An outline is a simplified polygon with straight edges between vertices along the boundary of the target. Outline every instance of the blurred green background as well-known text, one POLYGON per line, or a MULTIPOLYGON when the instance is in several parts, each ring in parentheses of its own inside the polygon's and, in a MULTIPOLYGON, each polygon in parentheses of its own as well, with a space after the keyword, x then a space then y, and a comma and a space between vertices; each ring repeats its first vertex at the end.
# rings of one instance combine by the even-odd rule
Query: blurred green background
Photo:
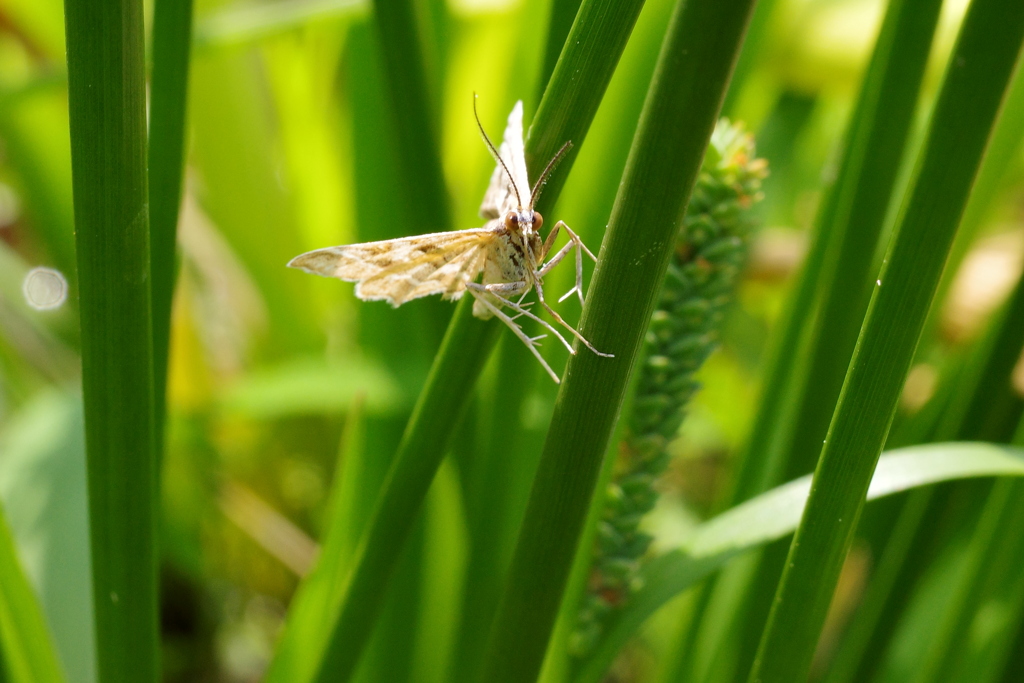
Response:
MULTIPOLYGON (((166 449, 162 465, 162 621, 165 678, 170 681, 256 681, 265 670, 297 582, 315 562, 333 478, 358 467, 345 498, 350 553, 454 308, 447 301, 419 300, 397 309, 355 300, 352 286, 284 268, 289 258, 313 248, 435 231, 439 205, 449 204, 456 228, 480 226, 477 210, 493 165, 473 120, 473 92, 486 130, 496 139, 514 100, 524 99, 528 121, 537 105, 545 58, 548 0, 423 0, 417 3, 433 119, 450 197, 425 197, 414 188, 418 170, 402 167, 370 7, 360 0, 300 0, 252 3, 197 0, 189 94, 187 164, 179 234, 180 264, 173 308, 166 449)), ((84 464, 63 18, 60 0, 0 0, 0 496, 26 569, 40 594, 70 681, 94 681, 84 464), (30 268, 58 269, 68 281, 69 297, 59 308, 38 310, 23 289, 30 268)), ((650 529, 663 547, 709 513, 728 485, 733 459, 749 430, 768 339, 803 253, 885 6, 879 0, 763 0, 723 112, 755 133, 759 155, 770 163, 749 263, 722 332, 721 346, 699 373, 703 386, 681 431, 650 529)), ((487 410, 470 411, 432 489, 361 675, 364 680, 446 681, 467 585, 473 513, 489 502, 472 499, 473 452, 487 450, 511 461, 507 526, 519 519, 557 388, 536 366, 511 379, 501 372, 502 360, 524 352, 506 333, 482 380, 482 401, 518 396, 499 424, 484 424, 487 410)), ((944 289, 904 392, 898 424, 927 403, 945 369, 956 364, 1014 285, 1024 263, 1024 154, 1019 137, 994 150, 1002 160, 976 191, 944 289)), ((555 211, 596 250, 606 225, 672 2, 648 0, 555 211)), ((915 127, 918 140, 967 1, 945 2, 915 127)), ((841 589, 862 593, 871 559, 866 553, 848 566, 841 589)), ((654 650, 673 628, 666 617, 647 628, 654 650)), ((559 372, 567 354, 549 338, 542 351, 559 372)), ((571 267, 552 273, 553 292, 571 287, 571 267)), ((1024 363, 1018 363, 1013 386, 1024 395, 1024 363)), ((560 307, 572 323, 579 315, 571 300, 560 307)))

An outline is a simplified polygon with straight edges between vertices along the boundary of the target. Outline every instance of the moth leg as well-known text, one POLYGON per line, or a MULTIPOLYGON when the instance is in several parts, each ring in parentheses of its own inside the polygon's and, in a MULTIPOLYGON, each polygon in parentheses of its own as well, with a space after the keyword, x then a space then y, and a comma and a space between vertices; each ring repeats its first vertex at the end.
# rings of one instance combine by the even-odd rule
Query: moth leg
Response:
MULTIPOLYGON (((522 299, 525 297, 525 293, 516 303, 523 308, 528 308, 533 305, 533 302, 522 303, 522 299)), ((524 314, 519 313, 516 314, 509 317, 513 320, 515 320, 524 314)), ((545 334, 541 336, 546 336, 545 334)))
POLYGON ((543 244, 543 253, 545 256, 550 252, 553 247, 561 226, 565 223, 560 220, 554 226, 549 233, 543 244))
POLYGON ((469 291, 486 308, 494 315, 504 322, 521 341, 523 341, 555 383, 559 384, 560 380, 536 348, 539 338, 530 338, 512 319, 489 300, 488 292, 477 289, 480 285, 472 282, 469 291))
POLYGON ((575 354, 575 350, 560 332, 551 325, 524 307, 513 301, 502 296, 501 292, 513 291, 517 293, 521 290, 517 289, 523 286, 523 282, 497 283, 486 285, 475 283, 469 285, 470 290, 485 296, 489 294, 497 298, 502 306, 508 306, 520 316, 524 316, 536 321, 557 337, 571 354, 575 354))
POLYGON ((537 272, 540 276, 544 276, 563 260, 567 253, 576 247, 575 243, 570 242, 563 247, 560 251, 553 256, 539 268, 537 272))
POLYGON ((614 357, 614 355, 605 353, 599 351, 580 333, 574 328, 563 320, 560 315, 549 306, 544 298, 542 286, 538 284, 536 288, 539 301, 546 311, 560 324, 568 330, 594 353, 599 356, 606 357, 614 357))
POLYGON ((571 240, 596 263, 598 259, 586 246, 578 235, 563 221, 559 220, 556 224, 556 228, 559 226, 563 227, 569 235, 571 240))
MULTIPOLYGON (((561 262, 568 253, 577 246, 571 242, 566 245, 537 271, 538 279, 540 279, 561 262)), ((574 293, 578 294, 582 306, 583 305, 582 284, 582 262, 578 248, 576 254, 576 263, 577 269, 575 286, 558 299, 559 304, 574 293)))
POLYGON ((576 276, 575 286, 559 299, 559 303, 563 301, 575 292, 578 296, 581 306, 584 305, 583 284, 582 253, 586 253, 590 258, 596 262, 597 258, 585 245, 577 234, 566 224, 561 220, 556 223, 549 236, 549 241, 553 235, 557 235, 560 228, 564 228, 569 236, 570 242, 551 259, 540 268, 539 272, 541 277, 561 261, 573 247, 577 249, 575 256, 576 276))

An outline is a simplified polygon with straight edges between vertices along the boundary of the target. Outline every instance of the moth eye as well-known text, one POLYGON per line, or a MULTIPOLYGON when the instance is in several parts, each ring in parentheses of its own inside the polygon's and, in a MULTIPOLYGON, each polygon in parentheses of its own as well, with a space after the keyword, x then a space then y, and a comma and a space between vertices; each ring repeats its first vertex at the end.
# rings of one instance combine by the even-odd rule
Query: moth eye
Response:
POLYGON ((513 230, 518 229, 518 216, 515 211, 510 211, 505 215, 504 221, 505 227, 509 230, 513 230))
POLYGON ((542 215, 538 212, 534 211, 533 214, 533 229, 538 230, 543 226, 543 219, 542 215))

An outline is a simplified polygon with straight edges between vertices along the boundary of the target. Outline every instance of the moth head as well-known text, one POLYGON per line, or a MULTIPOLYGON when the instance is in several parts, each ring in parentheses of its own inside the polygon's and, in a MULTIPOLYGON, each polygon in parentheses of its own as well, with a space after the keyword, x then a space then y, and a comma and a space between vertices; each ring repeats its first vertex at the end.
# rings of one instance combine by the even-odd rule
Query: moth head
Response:
POLYGON ((518 232, 530 229, 537 232, 543 226, 543 218, 540 213, 531 209, 527 209, 507 212, 503 220, 504 226, 509 232, 518 232))

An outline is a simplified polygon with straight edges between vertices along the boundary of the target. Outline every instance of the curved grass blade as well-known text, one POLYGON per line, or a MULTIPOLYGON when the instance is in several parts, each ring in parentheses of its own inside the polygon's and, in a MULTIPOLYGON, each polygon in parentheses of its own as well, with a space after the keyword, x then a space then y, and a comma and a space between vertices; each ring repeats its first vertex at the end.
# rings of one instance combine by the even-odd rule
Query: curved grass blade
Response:
POLYGON ((37 597, 24 572, 19 561, 13 539, 1 509, 0 511, 0 674, 14 683, 56 683, 65 680, 61 671, 53 641, 37 597))
POLYGON ((154 5, 152 37, 152 67, 148 159, 149 188, 150 265, 153 353, 154 413, 155 441, 158 455, 163 449, 163 427, 165 419, 167 370, 169 346, 171 309, 175 278, 176 254, 176 238, 184 162, 187 85, 191 40, 192 0, 157 0, 154 5))
MULTIPOLYGON (((800 520, 810 492, 812 479, 809 475, 783 485, 737 506, 700 525, 681 547, 652 561, 643 574, 643 587, 609 627, 595 648, 593 656, 574 678, 572 683, 599 683, 620 649, 636 632, 646 619, 672 599, 722 567, 735 556, 791 534, 800 520)), ((991 476, 1024 476, 1024 449, 981 443, 945 443, 910 447, 889 452, 881 457, 872 479, 867 498, 871 500, 944 481, 991 476)))
POLYGON ((924 148, 871 303, 815 475, 815 483, 802 524, 796 534, 749 680, 767 683, 801 680, 806 676, 873 471, 893 418, 894 411, 936 288, 983 153, 1024 39, 1024 5, 1013 5, 997 0, 974 0, 965 18, 938 101, 924 148))
POLYGON ((534 680, 538 675, 558 611, 602 461, 625 392, 628 379, 655 306, 683 212, 705 152, 754 2, 747 0, 692 0, 676 5, 611 218, 581 324, 581 332, 598 347, 616 355, 614 360, 584 353, 570 359, 531 494, 491 639, 481 679, 491 683, 534 680))
POLYGON ((152 346, 149 277, 149 245, 146 183, 146 134, 143 12, 141 0, 114 0, 98 3, 87 0, 68 0, 65 4, 73 188, 82 336, 82 379, 85 413, 91 542, 98 673, 104 683, 157 681, 159 674, 156 525, 158 495, 153 436, 152 346))

